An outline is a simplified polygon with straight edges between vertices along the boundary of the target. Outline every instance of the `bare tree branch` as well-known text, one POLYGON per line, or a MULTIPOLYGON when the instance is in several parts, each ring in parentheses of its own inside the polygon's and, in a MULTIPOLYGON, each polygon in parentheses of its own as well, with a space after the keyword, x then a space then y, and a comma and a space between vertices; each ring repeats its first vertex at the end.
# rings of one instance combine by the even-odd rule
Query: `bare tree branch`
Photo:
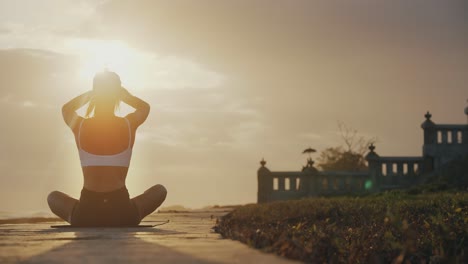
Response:
POLYGON ((338 126, 343 143, 341 146, 333 147, 323 150, 318 158, 318 167, 324 170, 350 170, 354 171, 359 170, 365 170, 367 167, 364 156, 367 151, 369 146, 377 141, 376 138, 367 138, 361 135, 359 135, 357 130, 347 125, 343 121, 338 121, 338 126))

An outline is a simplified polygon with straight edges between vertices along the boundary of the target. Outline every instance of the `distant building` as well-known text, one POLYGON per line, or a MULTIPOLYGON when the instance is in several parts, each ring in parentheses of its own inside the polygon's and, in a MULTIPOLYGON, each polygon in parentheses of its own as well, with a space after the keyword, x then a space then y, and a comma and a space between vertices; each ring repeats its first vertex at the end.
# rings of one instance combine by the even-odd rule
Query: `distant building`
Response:
MULTIPOLYGON (((270 171, 266 166, 266 161, 261 160, 261 166, 258 170, 258 203, 280 200, 296 199, 313 196, 347 194, 354 194, 368 192, 377 192, 391 189, 404 188, 421 184, 430 175, 440 169, 450 161, 468 156, 468 124, 462 125, 436 124, 431 120, 432 116, 428 111, 425 116, 426 120, 422 124, 424 142, 421 157, 401 157, 379 156, 375 151, 375 146, 371 145, 366 156, 368 163, 368 170, 363 172, 345 171, 319 171, 313 166, 314 162, 309 158, 306 166, 300 171, 288 171, 278 172, 270 171)), ((468 119, 468 106, 464 111, 468 119)))

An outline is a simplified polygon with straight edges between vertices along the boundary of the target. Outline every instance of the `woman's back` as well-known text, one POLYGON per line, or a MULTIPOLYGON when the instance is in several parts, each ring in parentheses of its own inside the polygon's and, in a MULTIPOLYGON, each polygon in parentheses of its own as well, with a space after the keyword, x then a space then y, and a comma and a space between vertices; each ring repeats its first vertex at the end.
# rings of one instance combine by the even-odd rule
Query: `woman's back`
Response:
POLYGON ((87 152, 97 155, 114 155, 122 152, 132 147, 134 140, 134 132, 131 128, 129 123, 126 119, 118 117, 106 118, 100 118, 92 117, 94 118, 84 119, 82 124, 75 136, 78 147, 87 152))
POLYGON ((100 118, 95 117, 87 119, 83 119, 78 129, 75 133, 76 141, 80 156, 84 179, 84 187, 93 191, 102 192, 115 190, 124 187, 132 152, 132 148, 134 140, 134 132, 128 120, 118 117, 112 117, 100 118))

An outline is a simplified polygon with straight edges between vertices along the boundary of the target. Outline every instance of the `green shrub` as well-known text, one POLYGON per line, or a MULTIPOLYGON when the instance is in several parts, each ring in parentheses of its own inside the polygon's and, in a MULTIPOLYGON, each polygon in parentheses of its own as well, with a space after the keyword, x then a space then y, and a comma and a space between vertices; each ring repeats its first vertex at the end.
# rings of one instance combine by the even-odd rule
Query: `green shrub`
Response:
POLYGON ((366 197, 317 198, 261 204, 248 205, 238 208, 222 218, 215 229, 225 237, 241 241, 253 247, 269 252, 274 252, 282 256, 313 263, 361 263, 378 262, 389 263, 399 259, 408 263, 427 263, 435 260, 452 263, 468 263, 468 193, 446 193, 411 195, 404 191, 392 191, 384 194, 366 197))

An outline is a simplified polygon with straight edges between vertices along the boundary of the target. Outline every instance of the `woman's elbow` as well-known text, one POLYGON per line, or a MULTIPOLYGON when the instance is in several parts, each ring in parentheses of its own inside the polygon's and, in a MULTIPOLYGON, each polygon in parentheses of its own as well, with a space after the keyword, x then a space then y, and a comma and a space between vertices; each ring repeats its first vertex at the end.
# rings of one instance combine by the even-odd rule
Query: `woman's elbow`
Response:
POLYGON ((62 108, 62 113, 63 117, 67 116, 69 112, 69 109, 68 108, 65 104, 62 108))
POLYGON ((62 112, 63 114, 68 113, 70 112, 70 108, 69 104, 64 104, 62 107, 62 112))
POLYGON ((68 125, 69 120, 73 117, 74 113, 74 111, 70 109, 67 105, 64 105, 62 108, 62 115, 64 120, 68 125))
POLYGON ((149 115, 151 108, 151 107, 148 103, 144 102, 143 107, 142 109, 145 114, 148 115, 149 115))

